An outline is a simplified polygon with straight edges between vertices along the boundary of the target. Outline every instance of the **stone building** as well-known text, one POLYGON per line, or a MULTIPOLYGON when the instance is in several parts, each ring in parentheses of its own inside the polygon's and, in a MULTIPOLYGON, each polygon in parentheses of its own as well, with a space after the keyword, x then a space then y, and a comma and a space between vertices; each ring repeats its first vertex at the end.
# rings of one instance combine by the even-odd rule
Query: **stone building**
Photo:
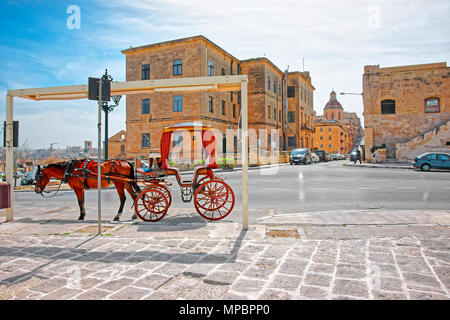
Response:
MULTIPOLYGON (((283 85, 284 73, 267 58, 238 59, 202 35, 126 49, 121 52, 126 55, 126 80, 164 79, 168 78, 214 76, 248 74, 248 112, 250 147, 256 145, 259 150, 267 151, 274 147, 283 146, 283 85)), ((216 148, 225 154, 238 152, 237 139, 240 117, 240 91, 237 92, 165 92, 127 95, 126 118, 126 157, 131 158, 135 156, 145 156, 158 150, 163 127, 182 122, 203 122, 224 133, 216 148)), ((296 124, 300 130, 295 147, 311 144, 314 117, 311 78, 308 72, 290 74, 291 79, 297 78, 299 100, 296 106, 300 109, 296 124)), ((188 137, 174 137, 174 147, 181 147, 188 137)), ((194 136, 192 145, 201 140, 199 136, 194 136)), ((194 154, 195 159, 202 154, 194 154)))
POLYGON ((122 159, 126 158, 126 142, 127 144, 126 135, 126 130, 122 130, 117 133, 108 139, 108 158, 111 159, 122 159))
POLYGON ((355 113, 349 113, 345 112, 340 102, 337 100, 335 91, 333 90, 330 94, 330 98, 324 108, 324 115, 316 117, 315 126, 316 128, 314 136, 314 149, 321 149, 334 154, 336 153, 345 154, 349 153, 353 148, 358 140, 362 135, 362 130, 359 118, 355 113))
MULTIPOLYGON (((126 127, 127 137, 126 152, 128 157, 143 155, 158 150, 163 127, 177 123, 197 121, 206 123, 225 133, 227 129, 237 130, 239 117, 238 98, 238 92, 167 92, 162 93, 155 93, 127 95, 126 118, 126 127)), ((126 56, 126 81, 186 77, 195 77, 240 74, 239 60, 203 36, 192 37, 126 49, 122 51, 126 56)), ((189 137, 173 137, 181 141, 189 137)), ((194 136, 194 140, 200 141, 200 136, 194 136)), ((233 141, 227 141, 224 145, 230 145, 233 141)))
POLYGON ((288 125, 286 131, 288 149, 292 149, 298 147, 312 148, 314 144, 315 118, 316 114, 313 108, 313 92, 315 89, 311 83, 311 78, 309 72, 289 72, 287 75, 287 101, 288 103, 287 118, 288 125))
POLYGON ((450 69, 445 62, 438 63, 381 68, 377 66, 365 66, 363 79, 364 118, 366 158, 372 162, 375 148, 379 148, 381 160, 406 161, 422 153, 430 151, 449 151, 450 145, 450 132, 448 128, 448 121, 450 117, 450 69))
POLYGON ((352 145, 348 131, 344 123, 337 120, 326 120, 320 117, 315 124, 316 129, 315 136, 314 145, 314 149, 321 149, 333 154, 347 154, 352 150, 352 145))

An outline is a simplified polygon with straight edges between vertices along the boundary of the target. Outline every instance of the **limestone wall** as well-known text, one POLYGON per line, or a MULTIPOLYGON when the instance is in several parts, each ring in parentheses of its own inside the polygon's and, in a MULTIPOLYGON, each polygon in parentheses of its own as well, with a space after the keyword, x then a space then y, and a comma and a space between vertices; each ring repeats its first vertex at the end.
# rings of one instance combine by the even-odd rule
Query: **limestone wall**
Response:
POLYGON ((413 139, 406 143, 400 143, 396 145, 397 151, 397 159, 403 161, 407 161, 421 154, 428 152, 450 152, 450 145, 445 145, 450 142, 450 121, 447 121, 445 124, 430 131, 413 139))

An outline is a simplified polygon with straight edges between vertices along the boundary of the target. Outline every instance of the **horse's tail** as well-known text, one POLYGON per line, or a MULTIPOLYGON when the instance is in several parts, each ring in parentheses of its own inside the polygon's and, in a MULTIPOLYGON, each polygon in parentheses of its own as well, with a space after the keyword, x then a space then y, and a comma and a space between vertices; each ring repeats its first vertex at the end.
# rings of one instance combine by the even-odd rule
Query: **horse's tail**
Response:
POLYGON ((135 177, 135 173, 134 164, 130 162, 128 162, 131 168, 129 177, 132 181, 130 183, 132 186, 135 192, 135 196, 137 196, 141 191, 140 187, 138 185, 135 177))

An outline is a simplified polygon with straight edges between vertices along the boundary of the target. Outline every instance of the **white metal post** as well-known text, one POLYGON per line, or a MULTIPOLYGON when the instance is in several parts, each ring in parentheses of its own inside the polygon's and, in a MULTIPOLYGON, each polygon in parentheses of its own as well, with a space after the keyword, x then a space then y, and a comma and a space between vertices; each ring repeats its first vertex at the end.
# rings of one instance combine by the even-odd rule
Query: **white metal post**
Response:
POLYGON ((6 100, 6 163, 6 180, 10 185, 10 207, 6 209, 6 221, 13 221, 14 215, 14 159, 13 136, 13 96, 7 95, 6 100))
POLYGON ((101 108, 102 102, 102 80, 100 77, 99 82, 99 91, 98 112, 98 173, 97 171, 98 177, 98 234, 102 233, 101 232, 101 156, 102 152, 100 151, 102 150, 101 145, 101 126, 102 106, 101 108))
POLYGON ((247 81, 245 78, 241 83, 241 101, 242 123, 241 137, 242 157, 242 217, 243 229, 247 230, 249 226, 248 217, 248 121, 247 88, 247 81))

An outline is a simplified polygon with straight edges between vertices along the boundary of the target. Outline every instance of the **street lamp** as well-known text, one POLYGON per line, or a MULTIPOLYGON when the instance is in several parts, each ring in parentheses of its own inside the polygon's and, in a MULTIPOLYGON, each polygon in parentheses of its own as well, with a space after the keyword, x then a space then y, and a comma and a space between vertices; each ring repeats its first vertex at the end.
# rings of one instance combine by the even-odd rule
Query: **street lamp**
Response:
MULTIPOLYGON (((105 113, 105 152, 104 159, 108 161, 108 114, 113 111, 113 109, 117 106, 118 106, 120 100, 122 96, 120 95, 115 95, 110 97, 113 99, 114 104, 109 105, 108 101, 103 101, 102 104, 102 109, 105 113)), ((105 69, 105 73, 102 77, 103 80, 108 80, 112 81, 114 79, 107 73, 107 69, 105 69)))

